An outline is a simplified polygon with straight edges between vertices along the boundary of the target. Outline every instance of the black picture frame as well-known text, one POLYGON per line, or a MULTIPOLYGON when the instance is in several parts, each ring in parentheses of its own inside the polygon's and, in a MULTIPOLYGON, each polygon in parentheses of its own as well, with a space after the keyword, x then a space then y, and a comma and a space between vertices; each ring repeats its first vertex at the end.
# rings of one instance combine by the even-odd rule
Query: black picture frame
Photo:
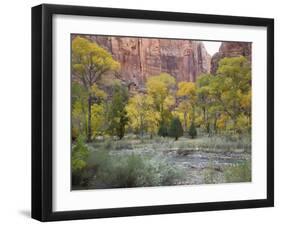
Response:
POLYGON ((171 12, 151 11, 124 9, 75 6, 57 5, 43 4, 32 8, 32 218, 42 221, 71 220, 76 219, 99 218, 129 216, 203 211, 236 209, 266 207, 274 206, 274 19, 230 16, 194 14, 171 12), (259 26, 267 28, 267 199, 232 201, 186 204, 176 204, 153 206, 84 210, 79 210, 56 212, 52 210, 52 124, 53 97, 52 90, 53 85, 52 72, 52 19, 54 14, 106 17, 117 18, 140 19, 205 23, 232 25, 236 25, 259 26))

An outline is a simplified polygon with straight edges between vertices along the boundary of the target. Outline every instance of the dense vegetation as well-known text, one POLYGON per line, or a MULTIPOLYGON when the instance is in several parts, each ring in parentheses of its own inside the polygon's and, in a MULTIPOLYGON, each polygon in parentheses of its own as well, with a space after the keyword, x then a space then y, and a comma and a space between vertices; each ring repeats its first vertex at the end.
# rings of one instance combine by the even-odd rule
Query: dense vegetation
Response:
MULTIPOLYGON (((181 142, 181 136, 185 139, 198 139, 199 135, 209 137, 234 137, 238 143, 244 136, 249 137, 251 130, 251 66, 245 57, 239 57, 225 58, 221 60, 216 74, 202 74, 195 83, 184 81, 177 83, 172 75, 162 73, 148 77, 144 88, 145 92, 130 90, 129 85, 120 80, 120 64, 104 49, 94 42, 78 36, 72 40, 72 137, 73 141, 72 156, 72 181, 73 185, 98 188, 111 187, 124 187, 166 185, 178 183, 182 178, 181 170, 168 164, 163 160, 155 161, 155 157, 141 156, 133 153, 125 156, 110 155, 107 150, 117 150, 118 148, 112 146, 112 142, 117 143, 125 139, 129 146, 121 149, 132 149, 133 142, 142 142, 142 150, 148 146, 160 137, 168 137, 165 141, 181 142), (130 135, 134 135, 134 139, 129 139, 130 135), (94 148, 99 143, 102 147, 94 148)), ((226 180, 231 182, 231 174, 233 170, 239 172, 235 167, 227 171, 226 180)))

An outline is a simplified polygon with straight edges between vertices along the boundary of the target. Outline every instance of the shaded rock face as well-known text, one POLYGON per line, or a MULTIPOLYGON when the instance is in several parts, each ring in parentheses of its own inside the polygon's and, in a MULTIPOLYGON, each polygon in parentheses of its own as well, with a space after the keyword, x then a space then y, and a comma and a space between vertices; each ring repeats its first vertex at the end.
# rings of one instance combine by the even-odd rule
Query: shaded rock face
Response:
POLYGON ((245 56, 251 63, 251 54, 252 50, 251 43, 243 42, 223 42, 220 47, 219 52, 218 52, 215 54, 213 56, 211 60, 211 73, 214 74, 216 73, 218 66, 219 61, 223 58, 226 57, 230 57, 245 56))
POLYGON ((121 79, 128 83, 133 82, 138 87, 143 87, 146 81, 149 76, 156 75, 163 71, 175 77, 177 81, 195 81, 198 75, 210 72, 211 58, 207 52, 202 42, 197 41, 185 40, 160 39, 146 38, 122 37, 113 37, 89 35, 88 38, 96 42, 101 46, 108 50, 112 54, 114 58, 120 62, 121 66, 121 79))

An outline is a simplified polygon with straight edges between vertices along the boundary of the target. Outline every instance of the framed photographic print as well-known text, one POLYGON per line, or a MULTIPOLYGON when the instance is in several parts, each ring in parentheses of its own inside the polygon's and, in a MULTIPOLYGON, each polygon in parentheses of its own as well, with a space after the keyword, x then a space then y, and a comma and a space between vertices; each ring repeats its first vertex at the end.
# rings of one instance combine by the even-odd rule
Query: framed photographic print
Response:
POLYGON ((194 14, 169 12, 42 4, 32 8, 32 217, 41 221, 48 221, 202 211, 274 206, 274 19, 194 14))

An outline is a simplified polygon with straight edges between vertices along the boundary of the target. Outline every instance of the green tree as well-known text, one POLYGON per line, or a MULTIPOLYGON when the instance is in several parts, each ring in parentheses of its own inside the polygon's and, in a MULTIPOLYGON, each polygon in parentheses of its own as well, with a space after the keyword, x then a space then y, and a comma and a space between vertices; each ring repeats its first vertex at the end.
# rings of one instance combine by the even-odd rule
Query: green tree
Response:
POLYGON ((113 96, 110 105, 109 109, 108 120, 109 124, 108 131, 111 135, 115 135, 120 139, 124 138, 125 131, 125 127, 129 121, 127 113, 126 106, 128 102, 128 91, 126 87, 116 84, 113 88, 113 96))
POLYGON ((164 124, 166 123, 160 122, 159 128, 158 131, 158 136, 160 136, 164 137, 168 136, 168 127, 164 124))
POLYGON ((197 131, 195 125, 195 124, 196 123, 192 122, 190 127, 189 130, 189 134, 192 139, 196 137, 197 135, 197 131))
POLYGON ((170 126, 168 132, 168 133, 170 137, 174 137, 177 141, 179 137, 183 136, 183 129, 180 121, 179 118, 175 117, 177 118, 173 118, 170 124, 170 126))
POLYGON ((94 99, 93 95, 92 90, 93 85, 97 83, 101 78, 101 76, 109 72, 114 72, 120 70, 120 64, 112 58, 111 54, 94 42, 82 37, 78 36, 72 40, 72 74, 75 80, 79 81, 79 83, 83 85, 87 92, 87 118, 87 140, 90 141, 92 136, 92 117, 92 112, 91 114, 93 99, 94 99))

